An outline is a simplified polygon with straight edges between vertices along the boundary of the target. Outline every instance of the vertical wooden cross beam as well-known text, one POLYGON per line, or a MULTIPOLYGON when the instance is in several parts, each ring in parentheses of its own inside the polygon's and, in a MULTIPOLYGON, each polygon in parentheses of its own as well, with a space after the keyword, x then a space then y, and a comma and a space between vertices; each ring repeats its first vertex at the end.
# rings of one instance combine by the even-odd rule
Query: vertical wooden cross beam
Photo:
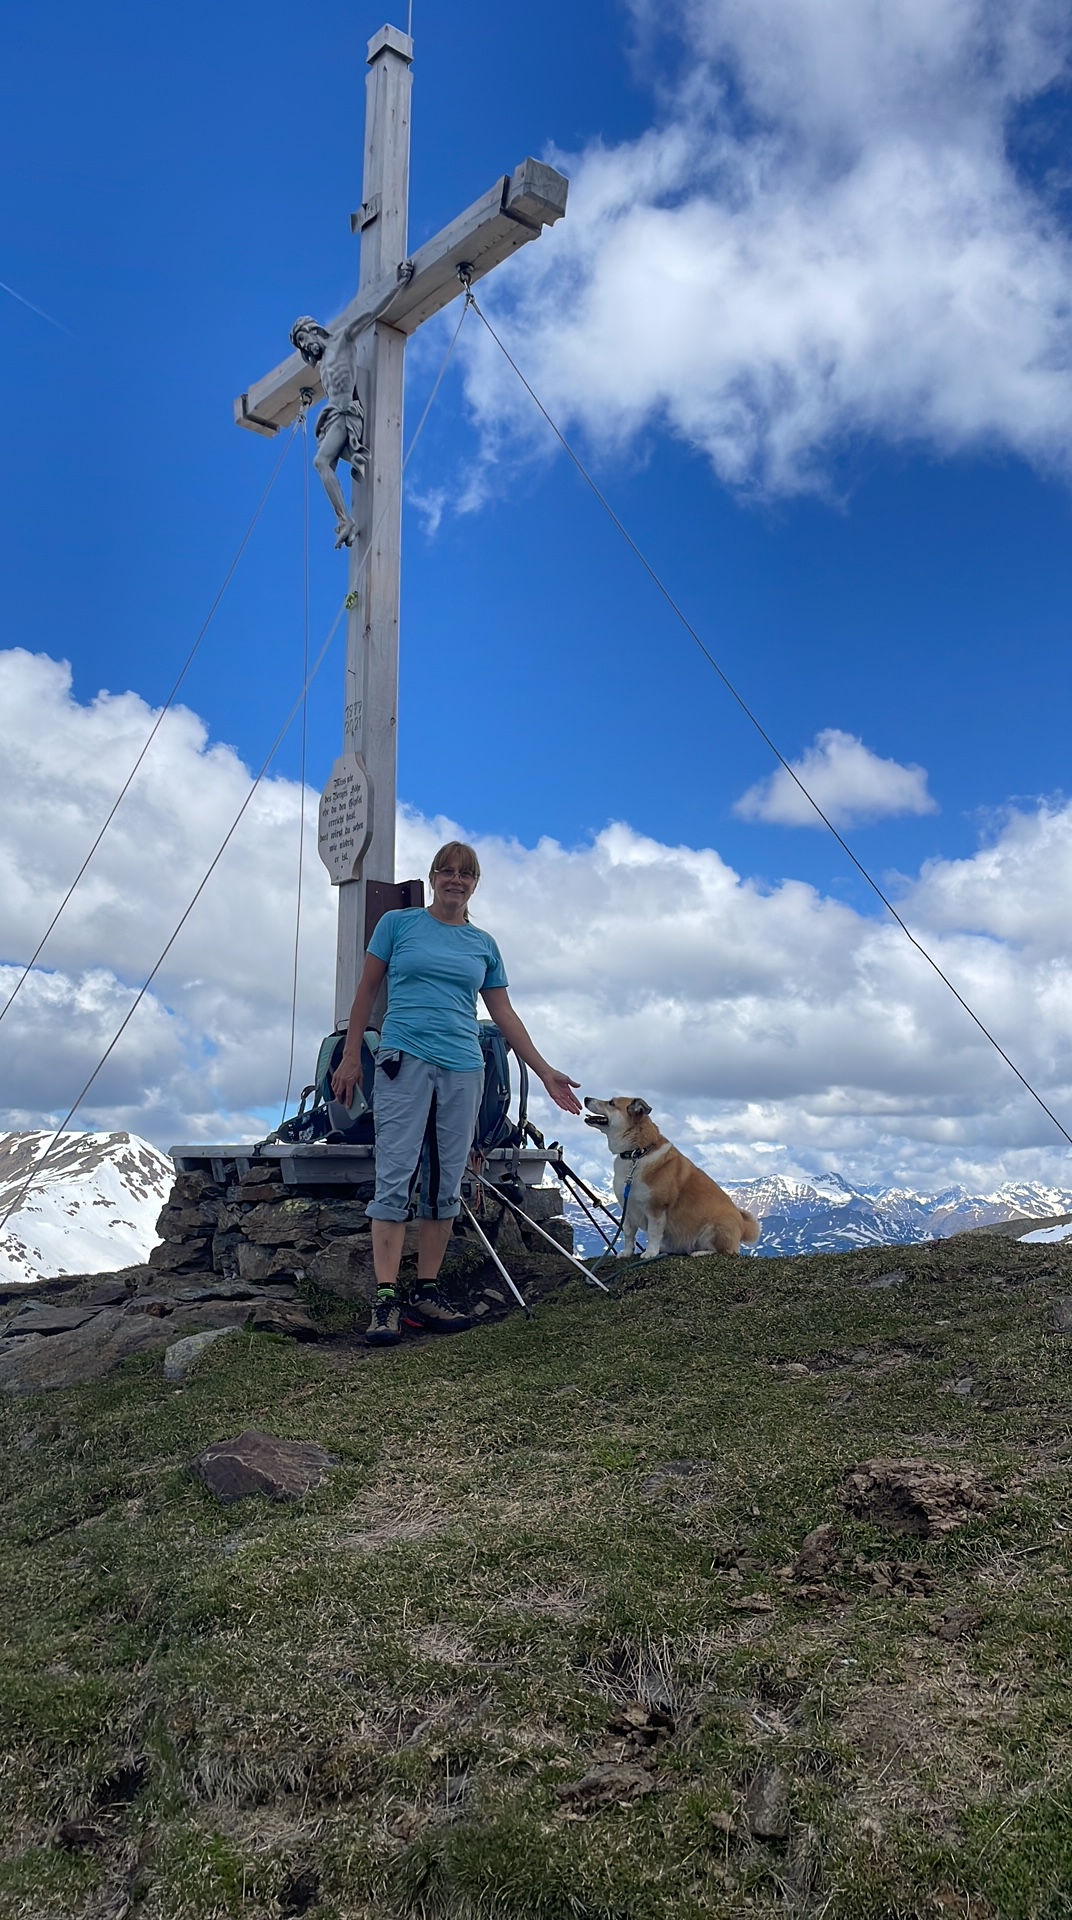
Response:
MULTIPOLYGON (((554 169, 529 157, 411 257, 407 252, 411 38, 387 25, 369 41, 362 206, 351 222, 361 235, 360 281, 356 297, 329 328, 354 328, 370 458, 364 479, 354 482, 352 511, 361 531, 350 552, 343 751, 325 791, 321 820, 321 853, 340 892, 334 1025, 345 1026, 364 959, 367 891, 394 879, 395 838, 404 350, 407 337, 460 293, 459 266, 473 283, 565 214, 568 182, 554 169)), ((273 435, 322 395, 319 371, 297 352, 235 400, 235 422, 261 434, 273 435)))
MULTIPOLYGON (((359 355, 366 382, 366 435, 372 452, 365 481, 354 485, 355 516, 361 529, 361 541, 350 548, 350 607, 347 614, 343 759, 356 756, 368 778, 371 839, 357 876, 339 884, 335 1006, 335 1028, 345 1026, 364 959, 367 883, 395 880, 403 395, 405 336, 384 321, 373 321, 360 336, 359 355)), ((359 294, 371 292, 407 255, 412 40, 397 29, 385 25, 368 43, 359 294)))

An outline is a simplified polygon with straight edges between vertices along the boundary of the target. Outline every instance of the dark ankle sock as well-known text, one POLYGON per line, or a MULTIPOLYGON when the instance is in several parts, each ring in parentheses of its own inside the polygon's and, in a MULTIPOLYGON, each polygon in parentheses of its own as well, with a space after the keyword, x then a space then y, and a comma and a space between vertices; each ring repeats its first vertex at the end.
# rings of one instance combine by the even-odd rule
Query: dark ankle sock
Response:
POLYGON ((380 1285, 377 1290, 378 1300, 394 1301, 397 1296, 397 1290, 395 1285, 384 1286, 380 1285))
POLYGON ((434 1288, 438 1285, 438 1276, 431 1278, 422 1278, 418 1277, 416 1281, 416 1288, 419 1293, 434 1288))

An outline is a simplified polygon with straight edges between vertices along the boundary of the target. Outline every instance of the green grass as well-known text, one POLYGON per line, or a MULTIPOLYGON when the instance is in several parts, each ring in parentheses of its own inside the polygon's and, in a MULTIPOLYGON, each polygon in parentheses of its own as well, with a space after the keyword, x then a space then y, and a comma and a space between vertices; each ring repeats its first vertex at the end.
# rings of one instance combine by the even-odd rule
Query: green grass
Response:
POLYGON ((1051 1297, 1072 1288, 1072 1250, 969 1237, 940 1247, 765 1262, 683 1261, 630 1270, 613 1299, 572 1287, 521 1317, 442 1344, 376 1354, 255 1337, 212 1347, 183 1389, 165 1386, 158 1357, 139 1359, 92 1388, 3 1406, 3 1527, 0 1551, 0 1907, 5 1920, 201 1920, 308 1913, 324 1920, 736 1920, 740 1915, 814 1915, 817 1920, 1059 1920, 1072 1914, 1072 1642, 1067 1464, 1072 1435, 1068 1341, 1049 1334, 1051 1297), (878 1454, 973 1464, 998 1491, 991 1510, 942 1540, 909 1540, 845 1515, 837 1494, 847 1468, 878 1454), (219 1507, 185 1470, 191 1454, 249 1424, 326 1445, 342 1463, 302 1504, 219 1507), (668 1706, 675 1730, 658 1748, 651 1793, 584 1812, 555 1792, 617 1754, 607 1717, 634 1698, 668 1706), (842 1529, 831 1594, 802 1597, 782 1575, 808 1531, 826 1519, 842 1529), (752 1838, 741 1809, 757 1768, 775 1764, 788 1782, 792 1824, 783 1843, 752 1838), (879 1591, 856 1560, 923 1562, 931 1592, 879 1591), (950 1643, 931 1631, 946 1606, 977 1609, 973 1636, 950 1643), (860 1283, 898 1265, 907 1283, 877 1292, 860 1283))

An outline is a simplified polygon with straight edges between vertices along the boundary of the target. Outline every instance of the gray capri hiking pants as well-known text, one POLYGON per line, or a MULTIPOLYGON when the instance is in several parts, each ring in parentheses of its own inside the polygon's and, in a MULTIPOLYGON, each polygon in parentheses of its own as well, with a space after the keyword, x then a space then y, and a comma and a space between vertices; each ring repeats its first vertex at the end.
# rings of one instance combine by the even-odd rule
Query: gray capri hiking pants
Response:
POLYGON ((412 1191, 420 1170, 419 1219, 443 1219, 457 1216, 460 1210, 459 1187, 473 1144, 484 1081, 483 1069, 453 1071, 402 1052, 398 1074, 390 1079, 379 1063, 376 1068, 374 1094, 376 1196, 366 1209, 369 1218, 400 1222, 410 1217, 412 1191))

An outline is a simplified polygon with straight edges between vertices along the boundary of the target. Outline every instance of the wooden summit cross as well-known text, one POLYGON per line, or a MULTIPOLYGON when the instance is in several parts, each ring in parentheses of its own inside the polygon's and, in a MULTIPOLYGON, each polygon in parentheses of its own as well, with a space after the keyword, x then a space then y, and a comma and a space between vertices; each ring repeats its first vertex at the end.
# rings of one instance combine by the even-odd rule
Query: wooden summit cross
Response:
POLYGON ((234 402, 236 423, 272 436, 326 392, 328 404, 319 422, 319 470, 337 510, 338 539, 350 552, 343 747, 321 801, 320 853, 339 891, 335 1027, 344 1028, 363 962, 367 927, 387 895, 386 883, 394 883, 404 350, 408 335, 462 292, 463 276, 474 282, 565 213, 568 181, 551 167, 528 158, 411 257, 407 257, 407 234, 412 38, 386 25, 369 41, 362 206, 350 221, 362 244, 358 295, 326 329, 311 321, 294 327, 304 346, 234 402), (354 474, 348 515, 328 457, 337 446, 354 474))

